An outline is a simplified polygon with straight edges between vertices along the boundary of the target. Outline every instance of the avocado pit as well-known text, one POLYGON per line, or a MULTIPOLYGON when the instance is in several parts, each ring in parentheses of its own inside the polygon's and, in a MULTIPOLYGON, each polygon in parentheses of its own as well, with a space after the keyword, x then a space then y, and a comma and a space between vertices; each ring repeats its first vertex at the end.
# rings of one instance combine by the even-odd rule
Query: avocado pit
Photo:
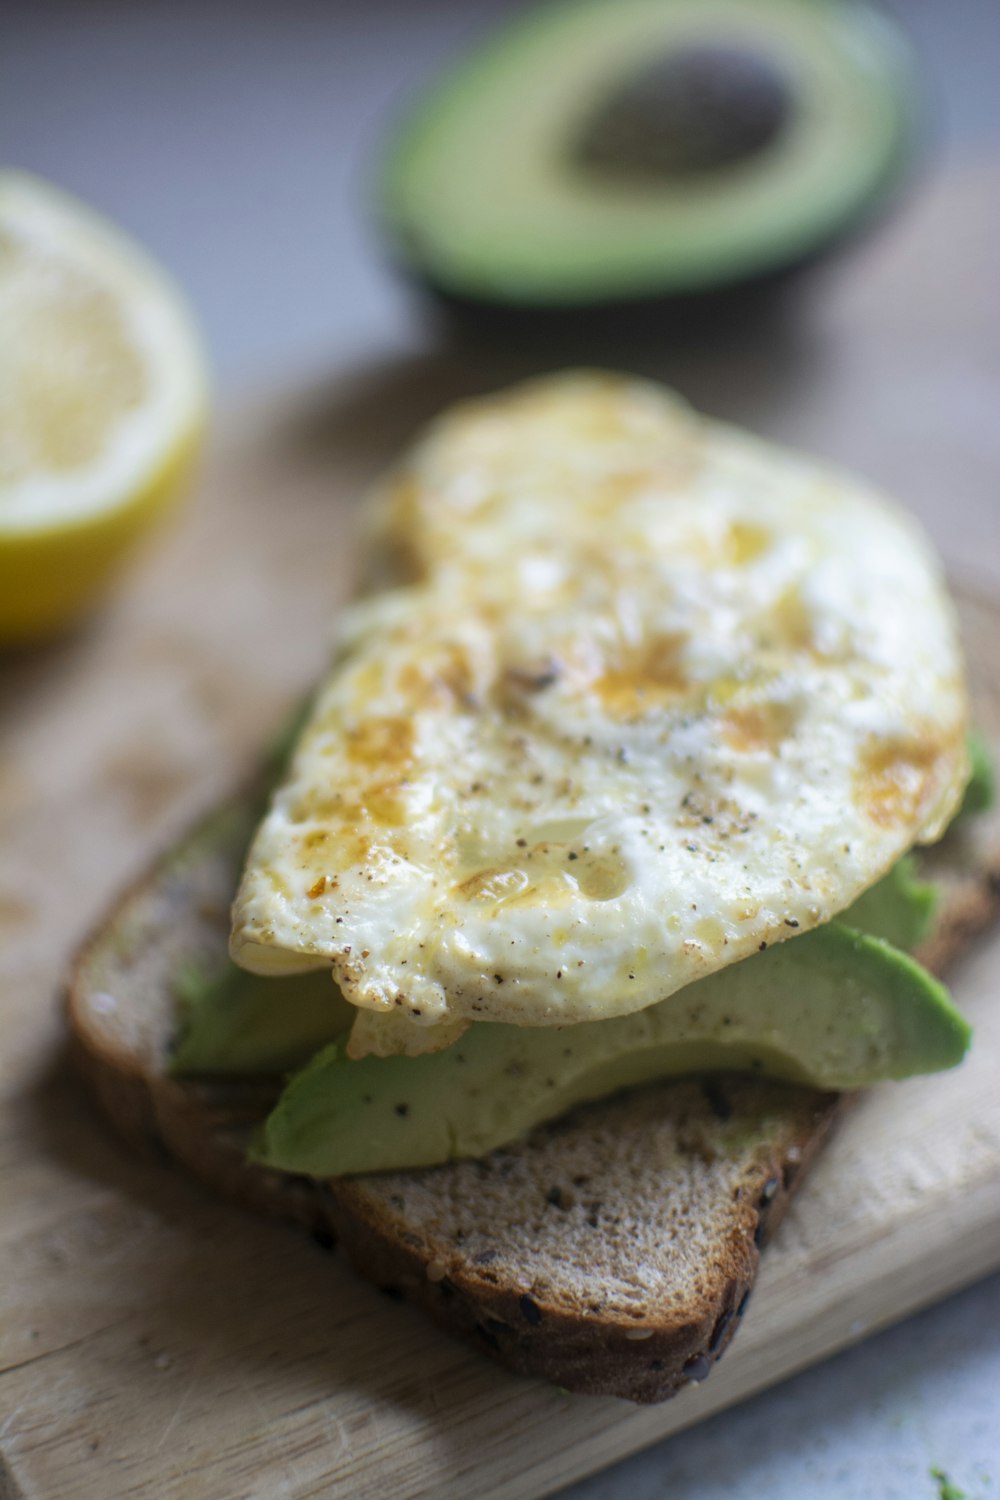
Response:
POLYGON ((741 166, 765 153, 782 135, 795 109, 794 89, 782 69, 766 54, 739 46, 708 43, 674 49, 645 64, 617 84, 588 119, 575 149, 577 164, 602 177, 667 183, 741 166))

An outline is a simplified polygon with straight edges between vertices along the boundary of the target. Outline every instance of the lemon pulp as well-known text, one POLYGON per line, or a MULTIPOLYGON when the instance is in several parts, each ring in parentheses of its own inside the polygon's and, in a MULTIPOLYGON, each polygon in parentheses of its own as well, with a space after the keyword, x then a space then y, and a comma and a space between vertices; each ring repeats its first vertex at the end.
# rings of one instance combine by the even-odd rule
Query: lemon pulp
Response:
POLYGON ((178 489, 204 427, 207 381, 199 342, 183 300, 155 264, 126 237, 63 192, 23 173, 0 173, 0 643, 33 638, 56 630, 89 607, 136 538, 178 489))

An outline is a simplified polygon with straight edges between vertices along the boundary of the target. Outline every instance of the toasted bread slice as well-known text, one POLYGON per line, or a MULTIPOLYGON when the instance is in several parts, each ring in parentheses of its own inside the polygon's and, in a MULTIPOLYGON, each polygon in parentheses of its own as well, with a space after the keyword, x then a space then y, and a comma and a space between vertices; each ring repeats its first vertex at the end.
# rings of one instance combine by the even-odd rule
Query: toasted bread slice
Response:
MULTIPOLYGON (((738 1326, 764 1245, 845 1103, 836 1096, 737 1076, 668 1081, 584 1108, 481 1161, 322 1182, 270 1172, 244 1160, 248 1134, 270 1106, 278 1085, 262 1081, 184 1082, 167 1074, 175 1011, 174 975, 226 948, 230 899, 257 807, 250 792, 215 813, 129 893, 79 957, 69 990, 69 1016, 80 1064, 112 1121, 133 1143, 161 1145, 210 1186, 255 1209, 304 1225, 326 1243, 341 1242, 359 1271, 385 1289, 419 1303, 442 1325, 468 1335, 512 1369, 549 1379, 568 1389, 655 1402, 706 1376, 738 1326)), ((963 821, 920 862, 944 891, 936 931, 920 957, 939 972, 1000 914, 1000 811, 963 821)), ((1000 706, 989 668, 997 617, 974 608, 966 622, 986 670, 978 675, 977 721, 1000 742, 1000 706)))

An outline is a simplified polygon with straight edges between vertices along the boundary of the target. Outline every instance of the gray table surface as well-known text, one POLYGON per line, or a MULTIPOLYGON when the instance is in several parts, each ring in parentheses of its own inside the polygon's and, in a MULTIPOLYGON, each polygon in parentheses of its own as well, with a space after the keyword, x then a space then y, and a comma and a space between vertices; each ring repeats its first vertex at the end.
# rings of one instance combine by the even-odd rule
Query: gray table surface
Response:
MULTIPOLYGON (((315 375, 399 368, 431 348, 439 334, 383 263, 372 228, 367 172, 387 121, 417 85, 507 6, 495 0, 363 0, 353 4, 169 0, 37 1, 0 6, 0 154, 6 162, 38 171, 80 194, 141 237, 186 287, 204 328, 221 396, 315 375)), ((973 1500, 988 1500, 1000 1492, 1000 1276, 994 1278, 790 1382, 564 1492, 566 1499, 783 1500, 933 1500, 940 1489, 930 1470, 940 1469, 973 1500)), ((897 0, 927 59, 938 149, 958 161, 1000 141, 1000 10, 992 0, 897 0)))

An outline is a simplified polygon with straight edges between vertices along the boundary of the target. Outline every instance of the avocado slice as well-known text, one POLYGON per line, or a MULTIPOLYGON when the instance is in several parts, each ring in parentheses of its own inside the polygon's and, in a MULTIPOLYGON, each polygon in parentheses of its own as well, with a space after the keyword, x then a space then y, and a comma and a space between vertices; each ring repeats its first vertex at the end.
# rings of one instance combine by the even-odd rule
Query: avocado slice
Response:
POLYGON ((899 178, 914 136, 916 76, 908 44, 884 14, 856 0, 568 0, 556 0, 517 18, 441 81, 403 124, 389 150, 381 187, 382 216, 398 257, 413 274, 459 304, 512 309, 583 309, 692 296, 765 279, 812 258, 878 205, 899 178))
POLYGON ((964 817, 985 811, 992 807, 995 799, 995 771, 992 749, 985 737, 976 731, 969 731, 967 742, 971 771, 970 779, 966 787, 959 815, 964 817))
POLYGON ((884 876, 839 914, 838 920, 845 925, 880 938, 905 951, 912 951, 929 935, 937 909, 939 893, 935 884, 918 879, 916 861, 912 855, 905 855, 884 876))
POLYGON ((664 1002, 629 1016, 560 1028, 527 1028, 488 1023, 476 1025, 451 1049, 422 1057, 348 1060, 338 1042, 325 1049, 290 1083, 264 1126, 253 1155, 264 1165, 318 1177, 437 1164, 452 1158, 481 1156, 578 1104, 661 1077, 703 1071, 754 1071, 824 1089, 851 1089, 956 1065, 967 1049, 971 1031, 942 986, 910 958, 883 941, 835 922, 747 959, 684 989, 664 1002))
POLYGON ((301 1067, 318 1051, 349 1028, 356 1013, 333 984, 328 968, 281 981, 251 974, 228 962, 224 968, 208 972, 188 967, 173 980, 180 1024, 170 1061, 170 1072, 180 1075, 211 1074, 245 1075, 282 1074, 301 1067))

